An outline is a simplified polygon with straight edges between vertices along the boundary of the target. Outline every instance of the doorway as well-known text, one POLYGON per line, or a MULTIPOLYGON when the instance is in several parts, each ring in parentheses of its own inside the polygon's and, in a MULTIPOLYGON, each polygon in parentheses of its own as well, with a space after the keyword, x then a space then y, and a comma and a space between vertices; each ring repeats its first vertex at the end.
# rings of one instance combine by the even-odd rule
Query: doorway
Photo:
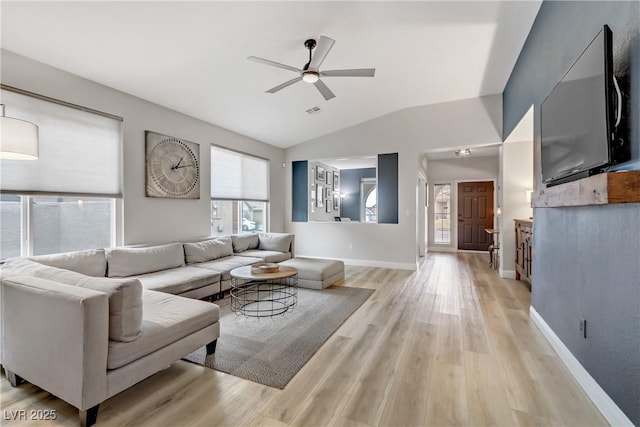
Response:
POLYGON ((494 181, 476 181, 474 182, 464 182, 458 183, 458 250, 466 250, 487 251, 492 241, 492 235, 485 232, 485 229, 489 229, 493 228, 494 220, 494 181))
POLYGON ((373 223, 377 222, 377 182, 376 178, 362 178, 360 192, 361 196, 360 207, 360 221, 363 222, 373 223))

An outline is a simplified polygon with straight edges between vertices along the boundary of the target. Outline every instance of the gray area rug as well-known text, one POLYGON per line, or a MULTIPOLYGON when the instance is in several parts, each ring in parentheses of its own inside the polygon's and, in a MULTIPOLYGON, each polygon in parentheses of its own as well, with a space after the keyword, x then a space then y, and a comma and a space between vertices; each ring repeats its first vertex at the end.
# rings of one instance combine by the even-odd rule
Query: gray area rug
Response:
POLYGON ((283 389, 321 346, 339 327, 358 308, 373 294, 374 290, 370 289, 342 287, 335 287, 319 291, 300 288, 298 292, 298 304, 292 311, 282 316, 271 318, 248 318, 231 313, 229 306, 229 298, 216 302, 220 307, 220 317, 221 335, 217 343, 216 354, 207 357, 204 347, 182 359, 275 388, 283 389))

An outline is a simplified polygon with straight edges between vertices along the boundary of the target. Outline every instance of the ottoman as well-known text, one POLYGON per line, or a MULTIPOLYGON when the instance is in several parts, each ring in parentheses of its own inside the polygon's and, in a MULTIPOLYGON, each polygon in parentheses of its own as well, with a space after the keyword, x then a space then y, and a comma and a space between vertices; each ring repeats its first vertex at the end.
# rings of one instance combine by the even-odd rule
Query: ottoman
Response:
POLYGON ((297 257, 278 263, 282 265, 294 267, 298 270, 298 286, 304 288, 317 289, 321 290, 336 283, 338 281, 344 278, 344 262, 337 260, 301 257, 297 257))

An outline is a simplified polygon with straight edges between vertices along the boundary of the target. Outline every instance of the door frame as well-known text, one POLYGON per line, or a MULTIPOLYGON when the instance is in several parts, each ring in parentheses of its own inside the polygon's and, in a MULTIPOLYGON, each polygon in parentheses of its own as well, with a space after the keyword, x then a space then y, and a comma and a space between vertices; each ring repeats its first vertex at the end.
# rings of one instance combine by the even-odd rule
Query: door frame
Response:
MULTIPOLYGON (((498 228, 498 220, 497 207, 499 207, 498 200, 498 182, 497 178, 480 178, 478 179, 466 179, 453 181, 455 188, 455 202, 451 204, 454 206, 455 211, 456 225, 455 230, 452 230, 452 239, 451 237, 452 246, 457 252, 484 253, 483 251, 462 250, 458 249, 458 228, 457 224, 458 210, 458 184, 466 182, 493 182, 493 213, 494 211, 493 220, 493 228, 498 228)), ((453 218, 453 212, 451 216, 453 218)))
POLYGON ((429 203, 428 200, 428 187, 429 183, 421 171, 419 171, 417 177, 418 177, 416 190, 417 194, 416 201, 417 205, 416 210, 416 233, 417 255, 417 259, 426 256, 428 249, 428 212, 427 212, 429 203))

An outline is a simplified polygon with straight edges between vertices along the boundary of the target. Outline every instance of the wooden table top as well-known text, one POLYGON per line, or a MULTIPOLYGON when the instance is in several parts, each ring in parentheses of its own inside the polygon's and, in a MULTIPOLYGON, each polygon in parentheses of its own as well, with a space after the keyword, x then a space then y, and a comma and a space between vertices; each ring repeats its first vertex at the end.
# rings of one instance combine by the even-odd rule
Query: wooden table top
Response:
POLYGON ((280 266, 279 271, 271 273, 262 273, 256 274, 251 271, 251 266, 243 266, 245 267, 234 268, 230 273, 232 277, 244 279, 257 280, 262 280, 279 279, 291 277, 295 276, 298 272, 296 268, 288 266, 280 266))

